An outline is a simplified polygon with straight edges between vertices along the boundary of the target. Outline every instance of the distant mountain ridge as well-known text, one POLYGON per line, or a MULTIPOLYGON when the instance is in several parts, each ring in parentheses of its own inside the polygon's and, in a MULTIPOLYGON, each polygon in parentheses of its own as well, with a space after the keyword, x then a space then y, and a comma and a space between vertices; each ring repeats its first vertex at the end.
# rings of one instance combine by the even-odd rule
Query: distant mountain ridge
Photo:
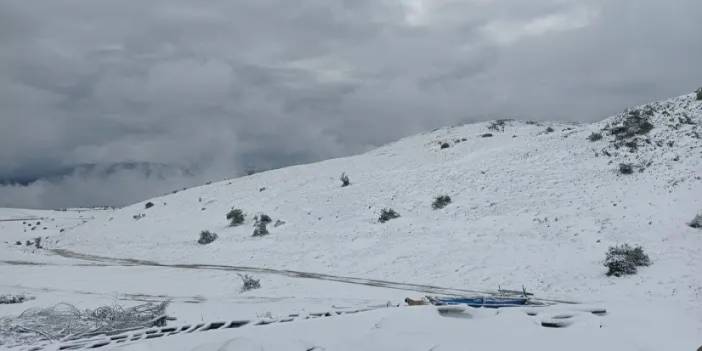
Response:
POLYGON ((103 163, 86 163, 62 167, 50 171, 36 172, 28 172, 24 174, 10 175, 0 179, 0 185, 15 185, 28 186, 38 181, 57 182, 66 177, 72 176, 87 177, 106 178, 120 172, 135 172, 147 178, 165 179, 172 176, 193 177, 196 172, 190 168, 168 164, 155 162, 135 161, 123 161, 125 162, 103 163))

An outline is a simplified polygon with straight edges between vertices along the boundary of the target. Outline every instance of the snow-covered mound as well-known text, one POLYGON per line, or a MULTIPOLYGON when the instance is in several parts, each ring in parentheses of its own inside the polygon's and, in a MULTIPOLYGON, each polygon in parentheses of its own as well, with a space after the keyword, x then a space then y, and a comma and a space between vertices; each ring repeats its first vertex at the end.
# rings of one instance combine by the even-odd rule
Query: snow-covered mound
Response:
POLYGON ((542 295, 586 299, 665 299, 699 307, 702 282, 702 232, 686 225, 702 208, 702 101, 696 101, 692 94, 646 105, 593 124, 574 124, 498 121, 446 128, 400 140, 362 155, 275 170, 193 188, 101 214, 94 220, 51 238, 47 245, 85 253, 168 262, 211 263, 279 268, 467 288, 526 288, 542 295), (623 243, 641 245, 654 263, 625 278, 606 277, 602 263, 607 247, 623 243), (254 216, 264 213, 272 217, 267 236, 252 237, 254 216), (243 225, 230 227, 225 215, 233 208, 241 208, 247 215, 243 225), (218 233, 218 239, 207 246, 196 243, 202 230, 218 233), (381 224, 377 219, 382 208, 392 208, 401 216, 381 224), (438 195, 448 195, 453 201, 443 209, 432 209, 432 201, 438 195), (352 185, 342 188, 338 177, 345 171, 352 185), (631 174, 622 173, 620 164, 630 165, 631 174))

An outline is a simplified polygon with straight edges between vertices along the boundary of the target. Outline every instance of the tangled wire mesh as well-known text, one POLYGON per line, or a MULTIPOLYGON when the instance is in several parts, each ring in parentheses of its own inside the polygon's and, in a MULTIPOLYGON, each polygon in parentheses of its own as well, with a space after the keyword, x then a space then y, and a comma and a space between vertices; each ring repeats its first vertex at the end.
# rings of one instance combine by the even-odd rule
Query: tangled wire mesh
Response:
POLYGON ((116 304, 111 306, 102 306, 95 309, 80 310, 71 304, 65 303, 60 303, 47 308, 29 308, 16 317, 6 317, 0 318, 0 346, 14 346, 44 341, 51 341, 70 340, 93 335, 114 333, 148 327, 165 325, 167 317, 165 313, 168 301, 157 303, 148 303, 127 308, 116 304))

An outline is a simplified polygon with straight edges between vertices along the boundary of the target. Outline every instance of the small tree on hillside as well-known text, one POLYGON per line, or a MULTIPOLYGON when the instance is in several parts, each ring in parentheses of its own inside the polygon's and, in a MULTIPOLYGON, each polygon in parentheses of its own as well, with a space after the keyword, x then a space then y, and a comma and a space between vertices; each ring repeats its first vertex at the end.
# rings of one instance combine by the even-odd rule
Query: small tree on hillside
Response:
POLYGON ((272 221, 271 217, 265 214, 259 214, 261 215, 255 217, 254 232, 253 230, 252 236, 263 236, 269 234, 269 232, 267 229, 267 224, 271 223, 272 221))
POLYGON ((386 208, 382 209, 379 217, 379 221, 380 223, 384 223, 392 219, 394 219, 400 217, 400 216, 397 212, 390 208, 386 208))
POLYGON ((216 233, 213 233, 209 231, 205 230, 200 233, 200 237, 198 241, 199 244, 204 245, 208 244, 216 240, 218 236, 217 235, 216 233))
POLYGON ((700 88, 696 90, 696 99, 698 100, 702 100, 702 87, 700 87, 700 88))
POLYGON ((432 204, 432 208, 436 210, 437 209, 441 209, 445 207, 449 204, 451 203, 451 198, 447 195, 440 195, 442 196, 437 196, 432 204))
POLYGON ((693 228, 700 229, 702 229, 702 213, 699 214, 698 213, 688 225, 693 228))
POLYGON ((237 226, 243 223, 245 219, 245 215, 242 210, 237 208, 238 209, 233 209, 228 212, 226 216, 227 219, 230 220, 230 226, 237 226))
POLYGON ((342 173, 340 177, 340 181, 342 182, 342 187, 345 187, 350 185, 350 181, 348 176, 347 176, 345 172, 343 173, 342 173))

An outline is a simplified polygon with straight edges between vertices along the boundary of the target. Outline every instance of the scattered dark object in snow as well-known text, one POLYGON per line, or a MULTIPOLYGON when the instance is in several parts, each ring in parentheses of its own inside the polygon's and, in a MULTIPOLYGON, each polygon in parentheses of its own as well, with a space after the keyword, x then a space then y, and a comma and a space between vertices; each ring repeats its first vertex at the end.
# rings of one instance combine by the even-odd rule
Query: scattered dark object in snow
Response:
POLYGON ((274 227, 278 227, 282 225, 286 224, 286 222, 281 220, 276 220, 276 223, 275 221, 274 227))
POLYGON ((606 255, 604 264, 608 269, 607 276, 614 276, 619 277, 623 275, 636 274, 638 266, 649 266, 651 262, 648 256, 643 251, 641 246, 632 247, 627 244, 625 244, 618 246, 610 247, 606 255))
POLYGON ((445 149, 450 147, 450 144, 447 142, 442 142, 440 147, 441 149, 445 149))
POLYGON ((485 138, 487 137, 491 137, 494 135, 490 133, 484 133, 486 134, 482 134, 481 137, 485 138))
POLYGON ((255 217, 255 219, 254 230, 252 234, 252 236, 263 236, 269 234, 269 232, 267 229, 267 224, 271 223, 272 221, 271 217, 265 214, 261 214, 255 217))
POLYGON ((492 121, 491 121, 489 127, 488 125, 488 130, 503 132, 506 124, 506 122, 511 121, 511 119, 500 119, 492 121))
POLYGON ((205 230, 200 233, 200 237, 198 240, 198 244, 205 245, 211 243, 217 239, 218 235, 209 231, 205 230))
POLYGON ((698 213, 688 225, 693 228, 700 229, 702 229, 702 213, 699 214, 698 213))
POLYGON ((243 274, 238 274, 241 279, 243 284, 241 290, 241 292, 245 292, 251 290, 257 289, 261 287, 260 283, 260 279, 256 279, 251 276, 247 274, 241 275, 243 274))
POLYGON ((592 142, 597 141, 602 139, 602 135, 601 133, 593 132, 587 137, 587 141, 588 140, 592 142))
POLYGON ((649 107, 648 109, 644 108, 643 111, 639 109, 627 111, 623 120, 622 119, 621 125, 611 127, 609 130, 611 134, 615 136, 617 140, 627 139, 639 135, 645 135, 655 127, 649 122, 648 117, 653 116, 653 112, 649 107))
POLYGON ((245 215, 241 209, 232 209, 228 213, 227 212, 226 219, 230 220, 230 226, 237 226, 243 223, 245 219, 245 215))
POLYGON ((37 249, 41 249, 43 248, 41 244, 41 237, 38 237, 34 238, 34 245, 37 249))
POLYGON ((440 195, 442 196, 437 196, 432 204, 432 208, 436 210, 437 209, 441 209, 445 207, 452 202, 450 196, 446 195, 440 195))
POLYGON ((266 187, 261 187, 260 189, 259 187, 259 192, 262 192, 266 190, 266 187))
POLYGON ((702 87, 698 89, 696 91, 696 100, 702 100, 702 87))
POLYGON ((147 202, 145 205, 145 209, 148 209, 154 206, 155 205, 151 202, 147 202))
POLYGON ((633 172, 633 165, 629 163, 620 163, 619 166, 619 173, 622 174, 632 174, 633 172))
POLYGON ((546 128, 545 133, 549 133, 554 132, 554 129, 553 128, 549 126, 549 127, 546 128))
POLYGON ((400 216, 397 212, 390 208, 386 208, 382 209, 380 214, 379 221, 380 223, 384 223, 392 219, 394 219, 400 217, 400 216))
POLYGON ((17 304, 25 302, 25 301, 33 299, 34 298, 23 295, 18 295, 8 294, 6 295, 0 295, 0 304, 17 304))
POLYGON ((260 214, 260 215, 255 218, 255 219, 257 222, 259 221, 267 224, 272 222, 272 220, 270 216, 266 214, 260 214))
POLYGON ((342 187, 345 187, 350 185, 350 181, 348 176, 347 176, 345 172, 343 173, 342 173, 340 177, 340 181, 342 182, 342 187))

